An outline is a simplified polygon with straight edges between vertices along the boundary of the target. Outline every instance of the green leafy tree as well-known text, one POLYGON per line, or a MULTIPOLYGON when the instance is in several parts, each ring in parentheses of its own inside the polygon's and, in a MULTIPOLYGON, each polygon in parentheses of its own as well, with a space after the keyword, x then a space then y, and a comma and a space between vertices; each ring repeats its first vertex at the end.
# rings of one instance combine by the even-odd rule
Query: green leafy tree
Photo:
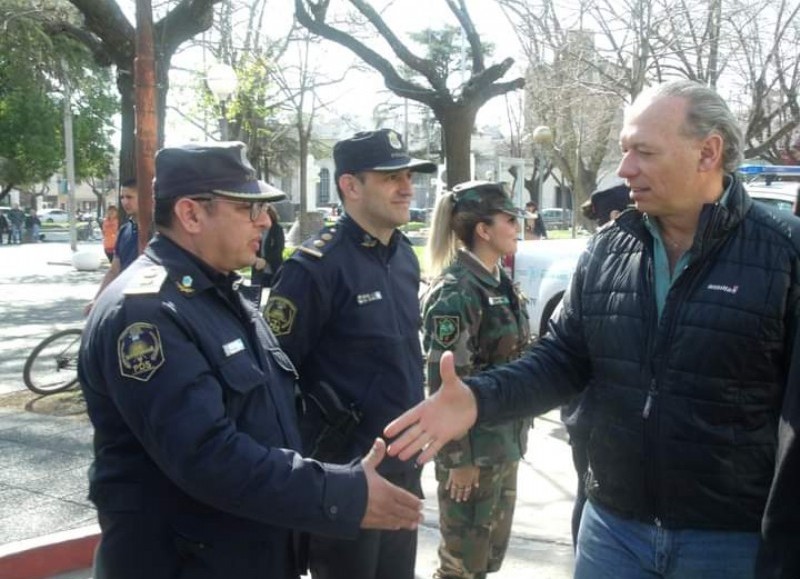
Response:
POLYGON ((67 37, 48 35, 47 19, 58 18, 69 19, 78 16, 65 2, 32 7, 29 3, 5 0, 0 8, 0 26, 5 31, 0 37, 0 136, 0 200, 14 188, 24 189, 47 180, 62 167, 64 158, 63 115, 63 86, 68 81, 73 87, 73 99, 70 105, 74 115, 76 162, 76 176, 81 179, 108 175, 112 156, 111 137, 111 119, 117 108, 108 71, 97 67, 91 55, 84 47, 67 37))

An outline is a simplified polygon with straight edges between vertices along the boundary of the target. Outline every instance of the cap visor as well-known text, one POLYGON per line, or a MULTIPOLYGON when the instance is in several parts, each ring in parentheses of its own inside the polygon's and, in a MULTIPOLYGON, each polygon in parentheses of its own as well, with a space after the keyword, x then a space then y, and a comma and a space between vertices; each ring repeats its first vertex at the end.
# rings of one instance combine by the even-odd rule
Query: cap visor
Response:
POLYGON ((410 159, 398 159, 396 163, 391 162, 382 164, 366 170, 385 172, 407 169, 415 172, 432 173, 437 170, 437 165, 433 162, 412 158, 410 159))
POLYGON ((221 196, 245 200, 255 200, 278 201, 286 199, 287 195, 279 189, 263 181, 257 180, 242 183, 241 186, 231 187, 224 189, 214 189, 210 192, 221 196))
POLYGON ((515 208, 516 209, 502 209, 501 211, 510 215, 521 218, 535 218, 534 214, 524 210, 515 208))

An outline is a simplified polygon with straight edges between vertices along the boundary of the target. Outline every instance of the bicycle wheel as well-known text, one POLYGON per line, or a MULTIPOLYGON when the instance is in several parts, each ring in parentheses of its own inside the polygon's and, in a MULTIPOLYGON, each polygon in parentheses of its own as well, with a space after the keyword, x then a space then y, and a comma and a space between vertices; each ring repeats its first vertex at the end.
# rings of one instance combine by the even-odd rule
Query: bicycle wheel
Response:
POLYGON ((44 395, 62 391, 71 387, 77 383, 77 364, 82 330, 75 328, 58 332, 45 339, 32 350, 24 366, 23 373, 24 382, 29 389, 35 393, 44 395))

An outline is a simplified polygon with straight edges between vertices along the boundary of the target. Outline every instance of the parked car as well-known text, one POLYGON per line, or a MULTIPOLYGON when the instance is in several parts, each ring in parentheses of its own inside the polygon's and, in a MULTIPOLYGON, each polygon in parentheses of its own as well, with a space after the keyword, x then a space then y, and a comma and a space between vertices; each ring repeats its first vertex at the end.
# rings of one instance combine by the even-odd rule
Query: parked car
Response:
POLYGON ((43 209, 38 212, 38 215, 42 224, 49 223, 67 223, 69 220, 69 215, 66 210, 55 208, 50 208, 48 209, 43 209))
POLYGON ((538 211, 547 229, 563 229, 571 227, 572 223, 572 212, 570 209, 562 208, 545 208, 538 211))
POLYGON ((753 199, 778 209, 778 210, 792 212, 797 198, 800 183, 789 181, 773 181, 769 183, 762 181, 755 181, 753 182, 745 183, 745 188, 753 199))

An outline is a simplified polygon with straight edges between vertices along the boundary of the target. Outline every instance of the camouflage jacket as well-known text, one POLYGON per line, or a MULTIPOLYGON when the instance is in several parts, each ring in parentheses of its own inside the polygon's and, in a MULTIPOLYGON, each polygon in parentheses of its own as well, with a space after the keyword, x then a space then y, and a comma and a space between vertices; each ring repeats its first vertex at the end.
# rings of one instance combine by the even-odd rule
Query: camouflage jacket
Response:
MULTIPOLYGON (((517 358, 530 343, 530 332, 525 299, 502 269, 499 281, 486 270, 470 252, 459 251, 457 259, 441 276, 434 280, 423 300, 423 344, 426 355, 429 391, 434 392, 440 387, 439 362, 443 351, 454 351, 456 370, 459 376, 468 376, 490 367, 517 358)), ((519 460, 525 452, 530 419, 518 420, 497 423, 477 425, 464 438, 447 444, 437 456, 437 462, 447 468, 471 465, 486 466, 503 462, 519 460)))

